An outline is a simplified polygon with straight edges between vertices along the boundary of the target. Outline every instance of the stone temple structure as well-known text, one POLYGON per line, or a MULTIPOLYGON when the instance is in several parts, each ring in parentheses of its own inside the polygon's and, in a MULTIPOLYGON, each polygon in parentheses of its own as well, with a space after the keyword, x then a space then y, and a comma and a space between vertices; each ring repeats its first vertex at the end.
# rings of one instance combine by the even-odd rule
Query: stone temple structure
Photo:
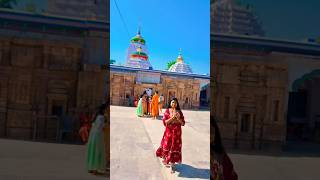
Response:
POLYGON ((146 45, 146 42, 141 35, 141 33, 140 28, 137 34, 137 35, 132 38, 128 49, 127 54, 126 66, 130 67, 146 69, 152 69, 152 67, 149 61, 148 52, 146 45))
MULTIPOLYGON (((133 101, 139 97, 144 90, 148 90, 153 93, 157 91, 164 96, 165 103, 168 103, 171 98, 174 97, 178 98, 181 108, 188 109, 196 109, 200 108, 200 104, 209 104, 207 103, 201 103, 200 100, 201 87, 204 85, 209 84, 211 78, 207 75, 194 74, 189 66, 184 63, 181 53, 179 55, 175 64, 168 71, 164 70, 154 70, 149 61, 148 52, 146 46, 146 42, 142 37, 139 30, 138 34, 134 37, 131 40, 127 55, 126 66, 110 65, 110 101, 111 105, 120 105, 133 106, 133 101)), ((205 100, 209 100, 205 96, 203 99, 205 100)))
POLYGON ((217 0, 211 2, 211 26, 212 32, 217 33, 223 33, 243 35, 260 36, 264 36, 264 31, 262 30, 262 26, 258 18, 254 13, 254 9, 251 5, 242 3, 240 0, 217 0))
MULTIPOLYGON (((103 21, 79 19, 42 15, 12 10, 0 10, 0 138, 4 137, 20 139, 49 140, 55 140, 59 135, 61 125, 59 118, 71 113, 77 114, 84 111, 96 108, 100 104, 106 100, 107 74, 101 67, 106 61, 109 56, 109 46, 107 42, 109 41, 109 23, 103 21)), ((77 127, 74 127, 75 133, 77 135, 77 127)))
POLYGON ((271 150, 280 150, 284 147, 291 147, 287 142, 297 141, 320 142, 320 94, 320 44, 311 43, 288 41, 266 38, 244 36, 225 34, 211 34, 211 73, 213 76, 211 85, 212 105, 211 103, 212 114, 218 123, 225 146, 229 148, 271 150))

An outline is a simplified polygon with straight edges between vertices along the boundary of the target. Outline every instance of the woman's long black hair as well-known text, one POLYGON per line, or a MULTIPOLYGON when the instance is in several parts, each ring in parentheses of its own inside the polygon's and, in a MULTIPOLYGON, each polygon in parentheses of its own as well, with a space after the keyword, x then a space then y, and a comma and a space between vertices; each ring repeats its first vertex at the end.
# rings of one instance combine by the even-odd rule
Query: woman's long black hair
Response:
POLYGON ((92 121, 93 123, 96 119, 98 115, 104 115, 105 111, 107 107, 107 104, 105 103, 103 104, 101 104, 97 109, 97 111, 92 119, 92 121))
POLYGON ((171 104, 172 101, 176 101, 177 106, 176 109, 177 110, 181 111, 179 110, 181 110, 180 107, 179 103, 177 98, 173 98, 169 101, 168 106, 167 108, 170 109, 171 107, 172 109, 171 104))
POLYGON ((210 116, 211 121, 210 123, 212 130, 210 131, 214 131, 214 136, 213 143, 211 145, 211 149, 214 153, 223 154, 225 153, 225 150, 223 146, 220 132, 219 128, 215 119, 213 116, 210 116))
POLYGON ((144 90, 140 97, 141 98, 146 94, 148 93, 145 91, 144 90))
POLYGON ((105 104, 100 105, 98 109, 98 114, 103 115, 104 115, 105 111, 107 107, 108 106, 104 103, 105 104))

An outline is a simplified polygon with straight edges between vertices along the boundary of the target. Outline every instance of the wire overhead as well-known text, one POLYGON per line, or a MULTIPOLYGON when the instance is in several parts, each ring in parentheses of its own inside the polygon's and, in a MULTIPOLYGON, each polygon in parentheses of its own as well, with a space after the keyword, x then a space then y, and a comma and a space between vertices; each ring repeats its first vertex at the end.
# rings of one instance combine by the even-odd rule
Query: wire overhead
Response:
POLYGON ((114 0, 117 10, 120 16, 122 22, 127 32, 128 37, 130 38, 130 34, 124 19, 121 12, 116 0, 114 0))

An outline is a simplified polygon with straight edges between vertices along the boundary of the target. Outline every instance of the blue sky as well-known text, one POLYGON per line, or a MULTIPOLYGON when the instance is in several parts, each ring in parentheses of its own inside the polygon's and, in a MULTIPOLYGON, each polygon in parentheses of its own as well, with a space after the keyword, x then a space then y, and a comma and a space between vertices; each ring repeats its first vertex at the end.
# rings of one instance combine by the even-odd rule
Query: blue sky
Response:
POLYGON ((142 35, 146 41, 149 53, 149 59, 154 69, 159 69, 164 70, 168 61, 175 60, 178 55, 180 47, 182 50, 182 54, 185 60, 191 67, 195 73, 202 74, 209 74, 210 70, 210 0, 204 0, 199 1, 189 0, 116 0, 126 24, 129 32, 128 34, 117 10, 114 0, 110 0, 110 58, 114 59, 118 62, 125 63, 126 51, 129 45, 131 38, 136 35, 139 23, 140 21, 142 35))
POLYGON ((283 39, 294 40, 299 41, 306 38, 311 38, 320 37, 320 1, 318 0, 258 0, 242 0, 243 2, 247 2, 253 5, 257 14, 263 23, 263 27, 266 32, 266 36, 274 38, 283 39))

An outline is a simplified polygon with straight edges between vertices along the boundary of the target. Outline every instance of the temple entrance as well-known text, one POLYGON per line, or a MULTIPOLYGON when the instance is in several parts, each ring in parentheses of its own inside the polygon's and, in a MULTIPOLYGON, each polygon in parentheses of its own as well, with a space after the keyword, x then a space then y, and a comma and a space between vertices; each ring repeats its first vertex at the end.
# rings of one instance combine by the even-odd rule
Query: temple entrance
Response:
POLYGON ((287 140, 292 141, 299 141, 316 142, 320 143, 320 92, 320 73, 318 74, 311 73, 306 75, 302 79, 304 80, 298 79, 294 84, 293 91, 289 93, 288 109, 287 124, 287 140))
POLYGON ((172 98, 177 97, 174 95, 176 95, 175 91, 170 91, 168 92, 167 103, 169 103, 172 98))
POLYGON ((59 105, 53 105, 52 108, 52 115, 60 117, 62 117, 64 113, 63 110, 64 109, 63 106, 59 105))

